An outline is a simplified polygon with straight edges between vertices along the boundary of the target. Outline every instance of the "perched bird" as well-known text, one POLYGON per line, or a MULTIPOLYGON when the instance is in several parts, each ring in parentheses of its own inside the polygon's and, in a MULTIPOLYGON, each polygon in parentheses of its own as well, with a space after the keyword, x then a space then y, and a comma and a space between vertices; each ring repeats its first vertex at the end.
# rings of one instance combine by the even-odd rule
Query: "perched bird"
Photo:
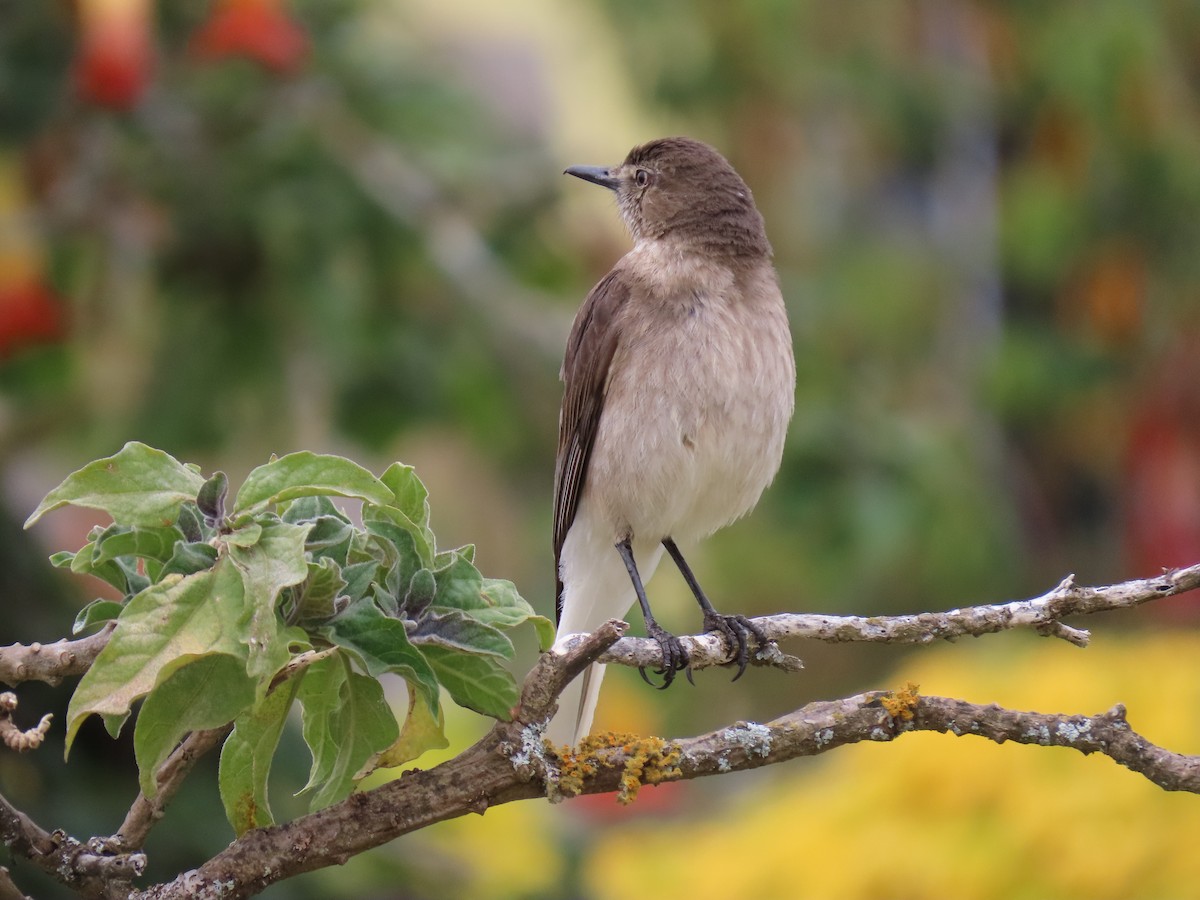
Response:
MULTIPOLYGON (((688 655, 680 640, 663 629, 652 615, 643 586, 667 550, 703 609, 704 629, 723 633, 743 672, 750 638, 761 644, 766 640, 745 617, 722 615, 713 609, 680 552, 750 511, 779 469, 787 427, 794 408, 795 366, 788 321, 761 216, 744 181, 716 150, 696 140, 673 136, 634 147, 621 164, 612 167, 572 166, 565 173, 612 190, 634 246, 590 292, 573 321, 561 373, 564 384, 555 479, 554 547, 559 641, 624 615, 639 601, 648 635, 662 647, 664 687, 682 670, 691 678, 688 655)), ((576 743, 590 730, 604 667, 595 663, 565 691, 546 735, 556 744, 576 743)))

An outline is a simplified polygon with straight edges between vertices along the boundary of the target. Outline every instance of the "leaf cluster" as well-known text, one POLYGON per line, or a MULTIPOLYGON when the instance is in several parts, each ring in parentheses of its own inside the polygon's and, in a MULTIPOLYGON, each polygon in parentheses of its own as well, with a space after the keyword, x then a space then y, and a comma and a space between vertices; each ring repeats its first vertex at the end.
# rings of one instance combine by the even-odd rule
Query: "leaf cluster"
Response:
POLYGON ((114 522, 94 529, 81 550, 53 554, 53 564, 100 578, 122 592, 122 601, 97 599, 78 613, 75 633, 115 620, 111 639, 75 689, 67 714, 67 749, 87 716, 99 714, 114 737, 142 699, 133 734, 142 792, 154 797, 157 769, 187 732, 233 725, 220 757, 220 791, 229 821, 238 833, 272 823, 266 781, 287 715, 297 704, 313 761, 307 786, 313 810, 345 798, 361 778, 378 767, 401 765, 431 748, 445 747, 440 696, 487 716, 507 720, 518 697, 516 681, 505 665, 515 652, 507 631, 529 621, 544 648, 552 639, 552 626, 522 599, 511 582, 484 577, 474 565, 474 546, 439 552, 429 522, 427 491, 410 466, 395 463, 379 477, 341 457, 300 452, 273 459, 250 473, 231 501, 225 473, 205 477, 197 468, 135 441, 115 455, 83 466, 50 492, 26 522, 27 528, 52 509, 70 504, 104 510, 114 522), (409 708, 401 724, 384 696, 384 675, 399 676, 407 686, 409 708), (360 526, 333 502, 334 496, 362 501, 360 526))

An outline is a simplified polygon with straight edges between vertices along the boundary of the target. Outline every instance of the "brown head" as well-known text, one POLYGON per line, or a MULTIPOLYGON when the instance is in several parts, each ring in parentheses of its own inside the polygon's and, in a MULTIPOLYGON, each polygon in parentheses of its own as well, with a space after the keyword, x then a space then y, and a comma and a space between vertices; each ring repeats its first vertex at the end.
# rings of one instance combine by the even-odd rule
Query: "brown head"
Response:
POLYGON ((564 172, 614 190, 622 217, 635 241, 668 239, 707 253, 740 257, 769 257, 772 252, 749 188, 724 157, 707 144, 685 137, 658 139, 633 148, 622 163, 613 167, 571 166, 564 172))

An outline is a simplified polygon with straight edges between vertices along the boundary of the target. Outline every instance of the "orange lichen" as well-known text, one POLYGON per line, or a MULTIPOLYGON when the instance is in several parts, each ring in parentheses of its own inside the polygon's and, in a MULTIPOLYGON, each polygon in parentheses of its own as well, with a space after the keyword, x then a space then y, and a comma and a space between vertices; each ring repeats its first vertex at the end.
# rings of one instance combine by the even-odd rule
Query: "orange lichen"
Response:
POLYGON ((909 681, 902 689, 884 694, 880 699, 880 703, 884 708, 894 719, 905 722, 912 720, 919 700, 919 684, 909 681))
POLYGON ((574 796, 583 792, 586 780, 596 775, 602 768, 622 764, 622 769, 616 801, 624 805, 633 803, 643 783, 655 784, 680 777, 679 763, 682 756, 678 746, 658 737, 644 737, 628 733, 604 732, 586 737, 574 748, 548 745, 560 761, 558 788, 564 796, 574 796))

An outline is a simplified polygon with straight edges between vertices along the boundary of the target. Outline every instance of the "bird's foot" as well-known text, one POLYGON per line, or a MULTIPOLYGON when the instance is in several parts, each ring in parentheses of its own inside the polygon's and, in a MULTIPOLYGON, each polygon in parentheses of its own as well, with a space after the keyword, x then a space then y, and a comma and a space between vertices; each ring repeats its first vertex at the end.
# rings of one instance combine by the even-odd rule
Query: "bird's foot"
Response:
POLYGON ((757 649, 763 649, 770 641, 764 631, 750 619, 741 615, 725 615, 714 612, 706 612, 704 619, 704 631, 709 632, 718 632, 725 638, 731 658, 730 662, 737 661, 738 671, 732 680, 736 681, 744 674, 750 658, 750 637, 754 640, 757 649))
POLYGON ((683 671, 690 683, 694 684, 688 653, 679 638, 671 634, 654 622, 647 622, 647 635, 658 643, 662 653, 663 663, 661 668, 655 670, 654 674, 664 676, 662 685, 655 685, 646 673, 645 667, 639 667, 639 672, 645 682, 662 690, 670 686, 679 671, 683 671))

